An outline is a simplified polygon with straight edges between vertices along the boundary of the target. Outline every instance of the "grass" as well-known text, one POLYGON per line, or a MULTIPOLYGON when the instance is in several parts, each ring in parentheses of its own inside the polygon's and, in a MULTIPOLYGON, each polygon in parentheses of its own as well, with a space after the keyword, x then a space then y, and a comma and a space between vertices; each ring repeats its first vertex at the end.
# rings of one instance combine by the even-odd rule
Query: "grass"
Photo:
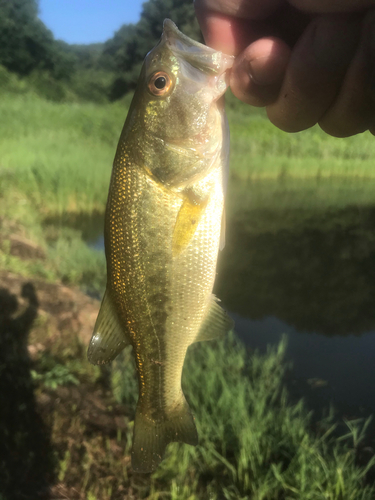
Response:
POLYGON ((66 284, 74 284, 79 285, 87 291, 98 294, 104 289, 106 277, 105 272, 105 258, 103 252, 90 249, 82 238, 82 234, 80 230, 58 225, 43 225, 43 215, 26 195, 16 191, 6 191, 0 198, 2 208, 0 219, 0 270, 5 270, 28 277, 34 276, 51 281, 58 280, 66 284), (44 259, 24 259, 10 253, 12 234, 17 234, 23 238, 36 242, 45 255, 44 259))
POLYGON ((298 133, 288 134, 274 127, 268 120, 264 110, 251 108, 233 102, 233 96, 228 95, 228 117, 231 134, 231 168, 234 173, 242 178, 254 180, 264 179, 275 180, 288 178, 297 179, 316 179, 337 177, 354 179, 367 178, 374 178, 373 160, 375 153, 375 142, 373 136, 368 132, 342 140, 329 136, 320 130, 318 126, 298 133))
MULTIPOLYGON (((248 355, 243 345, 232 335, 223 341, 197 344, 190 348, 184 370, 183 384, 185 393, 195 414, 200 442, 196 448, 175 443, 168 447, 166 459, 152 477, 150 494, 147 498, 151 500, 172 498, 178 500, 207 499, 246 500, 255 499, 260 500, 299 499, 362 500, 374 498, 375 488, 363 485, 366 474, 375 464, 375 458, 371 459, 366 466, 357 466, 356 455, 362 439, 359 423, 348 423, 348 434, 340 441, 333 437, 335 427, 331 416, 320 423, 317 431, 312 431, 311 416, 301 402, 292 405, 283 384, 287 367, 284 358, 286 345, 285 338, 279 346, 268 350, 267 354, 261 355, 256 352, 248 355)), ((114 363, 113 390, 122 403, 134 404, 136 397, 135 385, 128 382, 135 379, 127 352, 114 363)))
POLYGON ((369 421, 347 421, 347 433, 338 438, 333 414, 316 424, 302 402, 292 403, 284 385, 285 377, 290 368, 285 361, 286 339, 265 354, 251 353, 231 334, 225 340, 195 344, 189 349, 183 375, 183 388, 196 418, 200 441, 197 448, 175 442, 168 446, 165 460, 153 475, 134 475, 129 464, 137 386, 132 352, 127 349, 114 363, 112 374, 112 391, 118 402, 98 398, 98 387, 86 394, 81 391, 98 379, 98 367, 91 367, 79 357, 84 354, 79 347, 65 355, 62 348, 56 347, 57 363, 55 368, 52 354, 45 353, 36 365, 33 375, 39 394, 47 392, 50 400, 55 401, 53 411, 47 409, 47 422, 51 430, 51 443, 55 450, 54 460, 57 485, 53 497, 110 500, 119 500, 131 492, 134 499, 163 500, 369 500, 375 497, 375 486, 370 483, 370 474, 374 474, 375 457, 359 462, 365 446, 366 431, 369 421), (117 434, 107 422, 112 418, 119 423, 124 417, 125 425, 117 427, 117 434), (65 367, 64 356, 70 361, 65 367), (99 412, 102 419, 94 419, 99 412), (76 387, 77 379, 81 385, 76 387))
POLYGON ((0 250, 0 270, 6 270, 27 277, 36 277, 44 279, 48 281, 54 281, 58 280, 67 285, 78 285, 87 292, 98 296, 104 290, 106 278, 105 258, 103 252, 90 249, 82 239, 78 231, 63 230, 56 241, 47 245, 46 254, 46 259, 41 260, 37 259, 27 260, 14 256, 9 252, 10 242, 6 237, 1 241, 0 250))
MULTIPOLYGON (((78 213, 104 209, 112 162, 118 139, 128 108, 129 98, 114 104, 72 103, 59 103, 47 101, 32 94, 6 95, 0 101, 0 112, 2 119, 0 126, 0 194, 11 189, 24 194, 42 214, 78 213)), ((231 171, 243 179, 320 179, 336 177, 345 178, 375 178, 372 160, 375 154, 375 144, 370 134, 362 134, 344 141, 327 136, 316 127, 298 134, 287 134, 273 127, 262 112, 254 112, 245 107, 235 111, 229 107, 228 114, 232 136, 231 171)))
POLYGON ((0 174, 1 178, 0 193, 10 188, 25 195, 42 214, 54 213, 90 211, 97 209, 103 210, 106 199, 112 162, 117 141, 126 112, 120 105, 108 105, 53 103, 28 95, 13 97, 0 101, 0 112, 3 118, 0 127, 0 174))

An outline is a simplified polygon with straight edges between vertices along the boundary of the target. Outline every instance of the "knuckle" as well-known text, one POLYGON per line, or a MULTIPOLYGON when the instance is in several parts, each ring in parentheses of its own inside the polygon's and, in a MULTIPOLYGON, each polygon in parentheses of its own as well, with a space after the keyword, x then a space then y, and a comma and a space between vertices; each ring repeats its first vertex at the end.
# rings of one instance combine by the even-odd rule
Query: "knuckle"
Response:
POLYGON ((375 7, 368 9, 365 14, 363 20, 363 25, 366 29, 367 26, 373 26, 375 23, 375 7))
POLYGON ((298 120, 295 116, 288 113, 280 110, 278 106, 271 106, 273 105, 267 107, 267 113, 268 117, 272 124, 281 130, 288 133, 293 133, 300 132, 309 128, 315 124, 315 122, 311 122, 298 120))
POLYGON ((362 120, 356 120, 349 116, 338 116, 332 117, 328 116, 321 119, 318 123, 321 129, 326 133, 334 137, 340 138, 344 138, 352 136, 357 134, 362 133, 368 129, 368 123, 362 120))

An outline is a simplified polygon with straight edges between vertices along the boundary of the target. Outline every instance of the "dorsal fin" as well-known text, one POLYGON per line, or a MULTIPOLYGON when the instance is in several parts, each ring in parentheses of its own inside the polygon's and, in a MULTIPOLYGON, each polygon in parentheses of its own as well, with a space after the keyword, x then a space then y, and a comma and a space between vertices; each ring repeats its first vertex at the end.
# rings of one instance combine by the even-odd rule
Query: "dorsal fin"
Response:
POLYGON ((204 341, 209 340, 213 340, 222 337, 234 328, 234 322, 219 304, 217 303, 218 299, 213 295, 211 295, 211 299, 208 311, 206 316, 203 322, 200 330, 195 341, 196 342, 204 341))
POLYGON ((114 359, 130 342, 126 333, 121 326, 118 317, 117 313, 113 304, 108 290, 106 289, 95 325, 93 334, 88 349, 88 360, 93 364, 103 364, 108 363, 114 359))

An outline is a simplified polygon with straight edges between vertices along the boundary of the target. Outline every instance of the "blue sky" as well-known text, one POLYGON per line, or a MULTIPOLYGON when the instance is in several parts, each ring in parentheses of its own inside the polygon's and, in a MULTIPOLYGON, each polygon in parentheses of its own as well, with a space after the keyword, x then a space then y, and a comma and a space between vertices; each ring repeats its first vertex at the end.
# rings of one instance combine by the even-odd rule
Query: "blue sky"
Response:
POLYGON ((126 23, 133 23, 138 21, 144 0, 39 0, 39 17, 54 34, 55 38, 71 43, 83 43, 102 42, 112 37, 114 32, 122 25, 126 23))

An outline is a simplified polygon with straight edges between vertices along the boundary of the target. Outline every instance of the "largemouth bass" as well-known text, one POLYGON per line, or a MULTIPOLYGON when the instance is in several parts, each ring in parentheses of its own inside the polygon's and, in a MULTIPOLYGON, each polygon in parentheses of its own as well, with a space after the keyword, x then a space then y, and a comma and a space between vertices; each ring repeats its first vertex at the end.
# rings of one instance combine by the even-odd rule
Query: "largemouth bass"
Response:
POLYGON ((232 322, 212 294, 219 246, 224 244, 224 197, 228 170, 229 132, 221 97, 227 88, 227 70, 232 66, 232 58, 194 41, 181 33, 172 21, 165 20, 161 41, 145 58, 138 83, 119 142, 114 162, 105 218, 105 247, 107 263, 107 286, 88 351, 88 359, 95 364, 110 363, 128 343, 133 347, 139 380, 139 398, 135 414, 132 460, 133 470, 140 472, 151 472, 159 465, 168 442, 179 441, 196 446, 198 438, 194 420, 181 388, 181 376, 187 347, 194 342, 216 338, 232 328, 232 322))

